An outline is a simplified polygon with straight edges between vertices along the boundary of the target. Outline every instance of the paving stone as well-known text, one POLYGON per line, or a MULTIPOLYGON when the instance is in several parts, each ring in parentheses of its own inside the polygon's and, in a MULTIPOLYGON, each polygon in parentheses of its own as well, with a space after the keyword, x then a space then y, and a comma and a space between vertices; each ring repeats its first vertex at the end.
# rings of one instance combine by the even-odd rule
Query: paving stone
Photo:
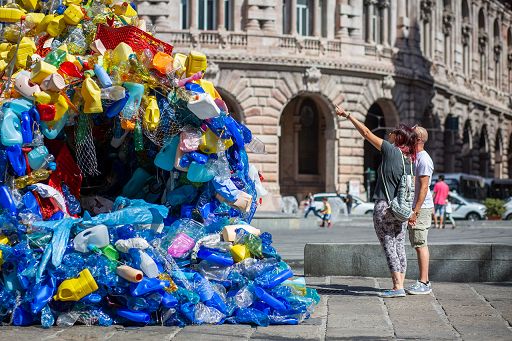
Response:
POLYGON ((228 324, 224 325, 205 325, 187 326, 179 331, 172 340, 197 341, 205 340, 203 341, 220 340, 224 341, 239 340, 248 340, 255 331, 255 328, 248 325, 231 325, 228 324))
POLYGON ((493 308, 497 310, 506 321, 512 326, 512 283, 508 282, 509 283, 487 283, 471 284, 472 288, 485 298, 493 308))
POLYGON ((59 335, 59 340, 80 341, 98 340, 125 341, 155 341, 170 340, 180 329, 177 327, 151 326, 141 327, 131 327, 115 326, 106 328, 94 326, 75 326, 67 329, 59 335))
POLYGON ((308 325, 302 324, 300 325, 288 325, 280 326, 258 327, 255 333, 251 336, 250 340, 298 340, 296 339, 305 340, 324 340, 324 327, 321 325, 308 325))

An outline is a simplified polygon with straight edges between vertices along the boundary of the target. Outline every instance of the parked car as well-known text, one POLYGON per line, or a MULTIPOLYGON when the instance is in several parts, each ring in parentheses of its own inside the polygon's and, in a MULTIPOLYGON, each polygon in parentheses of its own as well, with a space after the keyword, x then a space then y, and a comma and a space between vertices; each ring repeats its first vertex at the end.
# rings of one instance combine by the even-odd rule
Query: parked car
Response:
MULTIPOLYGON (((345 208, 344 201, 346 197, 346 194, 326 193, 318 193, 313 195, 314 199, 314 203, 313 204, 316 210, 321 210, 323 207, 322 201, 324 197, 328 197, 330 202, 334 201, 337 207, 339 206, 345 208)), ((352 196, 353 200, 351 214, 358 215, 373 214, 374 207, 374 203, 367 202, 360 198, 356 196, 352 196)))
POLYGON ((506 210, 505 212, 502 216, 502 219, 505 220, 512 220, 512 197, 510 197, 506 200, 505 205, 506 210))
POLYGON ((452 191, 449 194, 449 199, 452 204, 453 211, 451 216, 455 219, 464 219, 473 221, 485 219, 486 213, 486 209, 484 205, 476 202, 473 202, 467 199, 452 191))

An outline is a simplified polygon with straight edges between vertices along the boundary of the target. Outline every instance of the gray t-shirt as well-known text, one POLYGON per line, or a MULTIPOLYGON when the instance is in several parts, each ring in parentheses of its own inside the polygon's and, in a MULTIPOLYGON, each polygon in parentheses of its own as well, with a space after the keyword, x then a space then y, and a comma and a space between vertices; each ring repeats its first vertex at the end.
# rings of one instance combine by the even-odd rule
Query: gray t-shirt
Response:
MULTIPOLYGON (((377 172, 377 181, 375 191, 373 198, 375 200, 388 200, 383 182, 385 180, 390 200, 396 197, 397 191, 401 176, 403 175, 402 154, 398 147, 384 140, 381 148, 382 162, 377 172), (381 174, 381 167, 383 169, 381 174), (384 178, 382 178, 382 172, 383 174, 384 178)), ((411 174, 411 162, 409 158, 404 157, 406 173, 411 174)))
MULTIPOLYGON (((417 200, 420 190, 420 176, 429 176, 429 181, 428 183, 429 187, 434 169, 434 165, 432 159, 426 151, 422 151, 418 153, 417 152, 414 171, 416 176, 415 177, 415 200, 414 198, 413 209, 416 204, 417 200)), ((433 208, 434 206, 432 194, 429 188, 428 188, 426 196, 421 208, 433 208)))

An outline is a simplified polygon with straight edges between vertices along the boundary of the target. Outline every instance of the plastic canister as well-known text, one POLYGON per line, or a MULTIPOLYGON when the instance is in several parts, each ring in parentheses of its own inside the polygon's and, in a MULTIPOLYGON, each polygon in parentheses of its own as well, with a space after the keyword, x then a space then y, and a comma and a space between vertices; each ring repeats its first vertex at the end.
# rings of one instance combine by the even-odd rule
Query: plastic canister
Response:
POLYGON ((32 69, 31 76, 31 80, 36 83, 40 84, 46 77, 57 72, 57 68, 41 59, 36 62, 32 69))
POLYGON ((89 228, 77 234, 73 240, 75 250, 84 253, 88 252, 88 245, 93 245, 99 248, 109 245, 110 240, 109 239, 108 229, 106 225, 101 224, 91 228, 89 228))
POLYGON ((25 12, 19 9, 15 8, 7 8, 3 7, 5 8, 0 8, 0 22, 7 22, 14 23, 19 22, 21 18, 25 15, 25 12))
POLYGON ((200 52, 194 50, 190 52, 186 61, 186 76, 189 77, 196 73, 200 71, 206 71, 207 65, 207 59, 206 55, 200 52))
POLYGON ((47 27, 46 28, 47 33, 51 36, 55 37, 59 36, 66 27, 66 23, 65 20, 64 15, 57 15, 49 22, 47 27))
POLYGON ((220 115, 220 110, 215 103, 212 97, 208 93, 196 94, 187 104, 188 109, 192 111, 197 117, 203 120, 216 117, 220 115))
POLYGON ((173 169, 176 156, 176 152, 178 147, 179 141, 179 136, 174 136, 159 152, 156 156, 154 160, 154 164, 158 167, 164 170, 169 171, 173 169))
POLYGON ((43 145, 35 148, 31 151, 28 154, 28 161, 31 168, 31 169, 35 170, 40 168, 43 164, 45 160, 45 158, 48 154, 49 153, 47 147, 43 145))
POLYGON ((80 22, 84 17, 84 15, 81 9, 81 7, 75 4, 70 4, 64 12, 63 14, 64 16, 64 20, 68 25, 72 25, 77 26, 80 22))
POLYGON ((1 136, 1 141, 4 146, 21 145, 23 142, 23 138, 21 132, 21 124, 20 120, 16 114, 12 110, 8 109, 4 109, 4 117, 2 123, 1 130, 0 128, 1 136))

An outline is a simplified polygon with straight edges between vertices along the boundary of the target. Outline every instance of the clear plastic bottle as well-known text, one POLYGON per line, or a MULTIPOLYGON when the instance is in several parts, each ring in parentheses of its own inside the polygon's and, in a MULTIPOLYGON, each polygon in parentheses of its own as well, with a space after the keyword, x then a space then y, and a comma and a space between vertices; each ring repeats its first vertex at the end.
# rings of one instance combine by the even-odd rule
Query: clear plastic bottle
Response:
POLYGON ((122 86, 115 85, 110 87, 101 89, 101 98, 104 99, 113 101, 117 101, 122 99, 125 97, 126 91, 122 86))
POLYGON ((253 136, 251 142, 246 145, 246 148, 250 151, 257 154, 264 154, 266 153, 265 149, 265 145, 262 141, 257 138, 253 136))

